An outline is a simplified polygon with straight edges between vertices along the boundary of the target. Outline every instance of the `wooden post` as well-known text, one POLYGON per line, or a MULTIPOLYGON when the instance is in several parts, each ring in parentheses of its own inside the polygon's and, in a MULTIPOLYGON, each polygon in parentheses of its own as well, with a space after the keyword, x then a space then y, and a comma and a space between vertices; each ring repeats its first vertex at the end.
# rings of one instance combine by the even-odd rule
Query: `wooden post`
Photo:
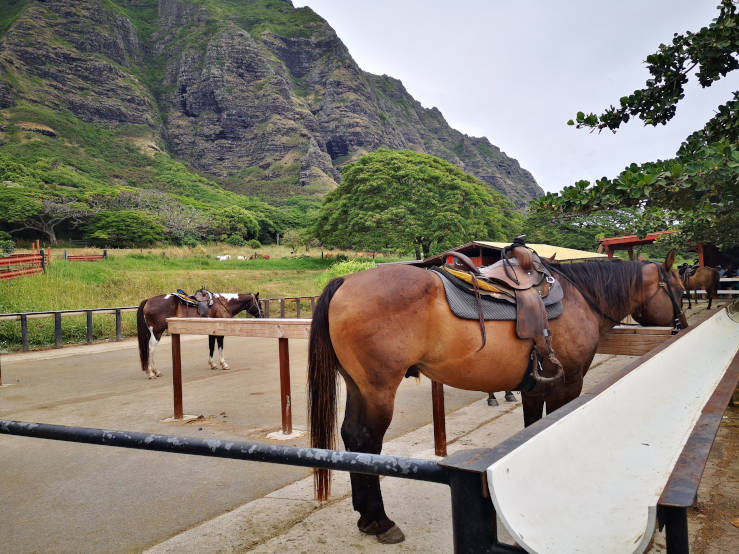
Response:
POLYGON ((116 337, 116 341, 122 341, 122 329, 121 310, 116 308, 115 313, 115 319, 116 337))
POLYGON ((41 267, 43 272, 45 273, 45 255, 44 250, 40 250, 40 267, 41 267))
POLYGON ((444 395, 443 388, 443 384, 432 380, 432 397, 433 417, 434 433, 435 455, 447 457, 447 451, 445 423, 444 395))
POLYGON ((300 319, 301 307, 301 297, 297 297, 296 300, 296 318, 300 319))
POLYGON ((291 395, 290 386, 289 344, 287 338, 278 338, 280 376, 281 401, 282 421, 282 432, 286 434, 292 433, 291 395))
POLYGON ((270 300, 268 299, 264 299, 263 302, 264 303, 263 316, 266 318, 270 318, 270 300))
POLYGON ((21 322, 22 344, 22 348, 24 352, 29 350, 28 331, 28 323, 26 314, 21 314, 21 322))
POLYGON ((172 334, 172 354, 173 368, 172 372, 173 378, 174 410, 174 419, 183 419, 182 390, 181 359, 180 334, 172 334))
POLYGON ((285 298, 283 297, 281 298, 280 299, 280 318, 285 318, 285 298))
POLYGON ((62 348, 62 316, 61 312, 54 312, 55 325, 55 348, 62 348))
POLYGON ((93 333, 92 310, 86 310, 86 316, 87 338, 87 343, 90 344, 93 342, 93 333))

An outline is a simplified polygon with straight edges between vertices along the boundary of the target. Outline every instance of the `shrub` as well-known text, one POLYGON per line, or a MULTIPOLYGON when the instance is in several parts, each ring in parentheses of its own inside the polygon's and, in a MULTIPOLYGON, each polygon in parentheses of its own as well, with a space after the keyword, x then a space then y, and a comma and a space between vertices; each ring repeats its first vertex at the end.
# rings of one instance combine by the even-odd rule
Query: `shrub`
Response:
POLYGON ((317 284, 323 289, 331 279, 365 270, 370 269, 376 266, 374 261, 347 260, 335 263, 328 269, 317 277, 317 284))
POLYGON ((256 239, 251 239, 247 243, 250 248, 257 249, 261 248, 262 244, 256 239))
POLYGON ((11 254, 15 251, 15 244, 13 240, 8 240, 2 239, 0 242, 0 252, 3 256, 7 256, 11 254))
POLYGON ((226 243, 236 246, 245 246, 246 242, 242 236, 236 234, 232 234, 226 238, 226 243))

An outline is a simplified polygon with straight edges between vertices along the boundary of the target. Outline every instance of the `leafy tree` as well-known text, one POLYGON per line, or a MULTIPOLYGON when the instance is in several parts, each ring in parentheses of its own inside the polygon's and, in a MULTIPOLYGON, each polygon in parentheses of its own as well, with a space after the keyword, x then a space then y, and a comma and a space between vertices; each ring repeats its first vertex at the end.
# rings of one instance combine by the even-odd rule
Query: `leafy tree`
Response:
POLYGON ((638 224, 639 218, 635 216, 634 210, 610 210, 571 218, 560 221, 554 220, 547 213, 535 212, 525 219, 522 232, 526 235, 527 242, 555 244, 564 247, 592 251, 598 247, 599 240, 608 236, 613 236, 633 234, 638 232, 638 224))
POLYGON ((93 217, 86 227, 86 237, 103 246, 129 247, 147 245, 163 239, 165 229, 155 218, 143 212, 132 210, 121 210, 119 211, 101 211, 93 217))
POLYGON ((25 187, 15 186, 1 186, 0 191, 0 220, 12 224, 19 224, 19 226, 12 228, 10 232, 17 232, 28 229, 39 231, 47 235, 51 244, 57 244, 56 229, 63 221, 77 225, 85 221, 91 214, 89 206, 75 197, 62 195, 52 195, 25 187))
POLYGON ((213 233, 217 236, 224 234, 229 235, 238 235, 244 239, 256 238, 260 230, 259 222, 256 216, 250 211, 238 206, 232 205, 219 210, 211 215, 210 228, 213 233))
POLYGON ((416 152, 380 149, 343 168, 341 185, 327 195, 314 224, 313 233, 325 246, 343 246, 375 251, 386 249, 405 251, 415 250, 417 258, 426 257, 432 252, 474 239, 506 239, 517 233, 522 219, 506 199, 481 181, 442 159, 416 152))
MULTIPOLYGON (((702 241, 728 247, 739 244, 739 211, 737 207, 739 188, 739 92, 735 92, 726 104, 718 107, 716 115, 701 129, 687 137, 673 159, 631 165, 614 179, 603 178, 592 184, 584 180, 564 188, 560 194, 549 194, 533 202, 533 209, 557 217, 570 216, 605 209, 635 207, 644 219, 653 218, 654 226, 666 220, 679 223, 681 233, 674 235, 683 243, 702 241)), ((718 7, 718 16, 707 26, 694 33, 675 34, 670 45, 660 45, 657 51, 647 57, 647 66, 652 76, 641 89, 621 98, 619 108, 611 106, 600 115, 580 113, 568 124, 600 131, 606 128, 614 132, 633 117, 638 117, 649 125, 665 124, 675 116, 677 103, 684 97, 684 87, 694 69, 699 83, 705 88, 739 67, 739 21, 736 4, 731 0, 723 0, 718 7)))

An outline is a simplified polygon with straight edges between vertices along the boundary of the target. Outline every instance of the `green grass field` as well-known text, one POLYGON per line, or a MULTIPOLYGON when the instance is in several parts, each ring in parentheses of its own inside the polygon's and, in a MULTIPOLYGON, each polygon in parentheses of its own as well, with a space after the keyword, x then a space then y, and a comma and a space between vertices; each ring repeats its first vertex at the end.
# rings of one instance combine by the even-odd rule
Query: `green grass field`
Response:
MULTIPOLYGON (((364 262, 348 264, 349 272, 372 266, 372 259, 349 252, 331 252, 331 257, 321 258, 321 251, 316 249, 309 251, 302 249, 293 255, 287 247, 267 247, 256 251, 271 258, 245 261, 236 260, 237 256, 247 256, 256 252, 252 249, 218 245, 132 250, 108 250, 108 259, 97 262, 70 262, 63 260, 63 248, 52 249, 52 261, 45 273, 0 282, 0 313, 7 313, 136 306, 145 298, 174 291, 179 288, 192 292, 204 285, 213 292, 259 292, 261 298, 272 298, 319 295, 328 277, 336 274, 330 267, 343 257, 364 262), (218 261, 216 255, 231 254, 232 260, 218 261)), ((29 347, 34 348, 54 345, 54 318, 28 319, 29 347)), ((85 342, 87 335, 85 316, 62 317, 63 343, 85 342)), ((0 326, 0 350, 16 350, 22 346, 20 321, 1 321, 0 326)), ((93 315, 93 340, 105 340, 115 338, 115 319, 113 315, 93 315)), ((124 336, 136 335, 135 312, 123 313, 122 330, 124 336)), ((295 301, 286 303, 286 317, 295 316, 295 301)), ((301 309, 303 318, 309 314, 310 302, 304 299, 301 309)), ((70 253, 100 253, 89 249, 68 249, 70 253)), ((279 317, 279 307, 272 304, 270 308, 272 317, 279 317)), ((394 261, 388 257, 377 261, 394 261)))

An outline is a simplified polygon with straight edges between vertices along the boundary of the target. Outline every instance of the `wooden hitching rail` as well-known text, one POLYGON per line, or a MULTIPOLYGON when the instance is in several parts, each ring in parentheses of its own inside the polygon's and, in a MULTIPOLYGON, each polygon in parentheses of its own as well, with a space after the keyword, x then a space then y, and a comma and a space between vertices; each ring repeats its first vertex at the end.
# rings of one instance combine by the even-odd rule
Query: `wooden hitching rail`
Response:
MULTIPOLYGON (((180 334, 189 334, 273 338, 278 339, 278 349, 280 373, 282 425, 282 432, 288 434, 292 432, 292 425, 288 339, 309 339, 311 320, 307 319, 227 319, 205 318, 167 318, 168 328, 172 338, 174 419, 183 419, 180 334)), ((669 327, 642 328, 617 326, 602 340, 608 343, 606 351, 597 350, 601 353, 633 355, 639 355, 650 350, 671 336, 669 327)), ((447 456, 443 384, 432 380, 432 403, 435 449, 436 456, 447 456)))

